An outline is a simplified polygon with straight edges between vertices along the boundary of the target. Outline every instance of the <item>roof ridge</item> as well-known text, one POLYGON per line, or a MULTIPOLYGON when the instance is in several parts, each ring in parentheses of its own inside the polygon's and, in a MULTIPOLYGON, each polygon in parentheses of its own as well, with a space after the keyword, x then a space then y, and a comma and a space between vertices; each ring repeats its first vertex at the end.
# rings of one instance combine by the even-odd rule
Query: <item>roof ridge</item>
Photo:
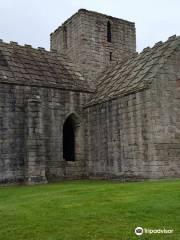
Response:
POLYGON ((119 97, 135 92, 139 91, 148 87, 151 82, 161 68, 168 60, 168 59, 180 44, 180 36, 174 35, 170 37, 164 42, 160 41, 155 43, 153 47, 147 47, 143 49, 143 51, 134 57, 129 59, 118 66, 114 66, 108 74, 101 77, 101 82, 98 86, 98 88, 93 98, 92 97, 85 107, 91 106, 119 97), (116 73, 111 73, 112 70, 116 73))
POLYGON ((18 44, 18 42, 11 41, 8 43, 9 42, 4 42, 1 38, 0 41, 0 47, 6 45, 4 46, 15 48, 22 48, 24 50, 31 50, 39 52, 43 52, 50 55, 55 56, 58 58, 60 57, 62 62, 63 60, 65 64, 65 61, 69 61, 67 62, 73 65, 76 66, 68 56, 63 53, 61 53, 56 50, 48 50, 42 47, 39 47, 35 48, 31 46, 33 45, 26 44, 22 45, 18 44))
POLYGON ((6 42, 2 39, 0 39, 0 44, 5 44, 10 46, 14 46, 25 47, 31 48, 35 50, 44 50, 48 52, 51 52, 49 51, 43 47, 36 47, 38 48, 32 47, 32 45, 24 43, 26 44, 22 45, 15 41, 6 42))
POLYGON ((30 49, 36 51, 41 51, 45 52, 49 54, 57 54, 59 56, 63 56, 66 58, 68 57, 63 53, 58 52, 57 50, 51 49, 50 50, 46 49, 43 47, 35 47, 31 46, 33 45, 27 44, 22 45, 17 42, 14 41, 6 42, 1 39, 0 40, 0 46, 7 45, 5 46, 14 47, 19 47, 25 49, 30 49))
MULTIPOLYGON (((144 54, 146 51, 146 53, 151 51, 154 50, 152 51, 157 51, 157 48, 163 47, 164 50, 162 54, 161 55, 165 54, 163 53, 166 52, 169 47, 169 45, 167 47, 166 44, 168 43, 170 44, 171 41, 176 39, 176 35, 171 36, 173 37, 169 37, 167 41, 165 42, 160 41, 154 44, 155 45, 151 48, 146 48, 146 50, 141 52, 140 54, 144 54)), ((163 58, 162 57, 165 57, 163 56, 162 55, 161 58, 158 58, 157 59, 156 63, 153 64, 149 69, 149 70, 152 69, 153 65, 154 65, 158 62, 163 58)), ((166 60, 168 57, 169 56, 166 56, 166 60)), ((145 63, 143 66, 144 66, 147 64, 145 63)), ((142 77, 144 78, 144 77, 146 74, 142 77)), ((173 51, 176 49, 171 50, 173 51)), ((153 53, 150 54, 153 55, 153 53)), ((135 75, 136 76, 138 73, 135 75)), ((139 71, 141 71, 140 69, 139 71)))
POLYGON ((0 67, 0 82, 10 84, 33 86, 56 88, 67 90, 77 91, 82 92, 94 92, 94 90, 80 72, 76 65, 65 55, 57 52, 44 50, 44 48, 38 48, 36 49, 29 45, 22 46, 15 42, 6 43, 0 40, 0 52, 6 61, 7 62, 6 66, 1 60, 0 67))

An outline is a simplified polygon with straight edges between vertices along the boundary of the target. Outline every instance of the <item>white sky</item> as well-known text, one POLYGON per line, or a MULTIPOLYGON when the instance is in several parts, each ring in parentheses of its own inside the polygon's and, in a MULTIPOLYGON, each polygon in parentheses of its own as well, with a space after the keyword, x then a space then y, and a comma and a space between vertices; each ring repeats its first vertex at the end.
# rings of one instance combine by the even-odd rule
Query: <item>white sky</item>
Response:
POLYGON ((49 34, 53 31, 80 8, 97 11, 103 13, 116 17, 135 22, 136 26, 137 46, 137 50, 141 51, 144 47, 151 46, 156 42, 161 40, 164 41, 170 36, 175 34, 180 36, 180 0, 0 0, 0 39, 2 39, 6 42, 12 41, 16 41, 20 44, 30 44, 34 47, 44 47, 49 50, 49 34))

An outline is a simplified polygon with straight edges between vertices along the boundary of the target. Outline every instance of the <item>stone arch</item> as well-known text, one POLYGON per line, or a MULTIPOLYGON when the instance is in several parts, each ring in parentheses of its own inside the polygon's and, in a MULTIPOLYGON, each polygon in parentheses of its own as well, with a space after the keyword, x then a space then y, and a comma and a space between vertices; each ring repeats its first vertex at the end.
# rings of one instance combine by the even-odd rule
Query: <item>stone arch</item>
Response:
POLYGON ((70 113, 66 118, 63 125, 63 156, 64 160, 73 162, 79 160, 79 157, 81 150, 82 137, 81 130, 81 124, 80 117, 75 113, 70 113))

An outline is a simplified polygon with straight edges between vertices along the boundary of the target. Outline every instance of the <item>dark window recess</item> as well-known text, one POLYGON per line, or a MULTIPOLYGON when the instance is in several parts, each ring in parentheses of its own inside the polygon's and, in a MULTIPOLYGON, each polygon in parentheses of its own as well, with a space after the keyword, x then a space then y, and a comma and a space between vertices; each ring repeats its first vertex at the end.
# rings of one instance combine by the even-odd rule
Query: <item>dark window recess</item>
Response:
POLYGON ((112 52, 110 52, 110 58, 109 58, 111 62, 112 60, 112 52))
POLYGON ((69 47, 67 45, 67 28, 65 25, 63 28, 63 38, 64 48, 65 48, 69 47))
POLYGON ((75 161, 75 128, 73 120, 70 116, 65 122, 63 128, 63 158, 67 161, 75 161))
POLYGON ((107 41, 111 43, 112 39, 111 28, 111 24, 109 20, 107 23, 107 41))

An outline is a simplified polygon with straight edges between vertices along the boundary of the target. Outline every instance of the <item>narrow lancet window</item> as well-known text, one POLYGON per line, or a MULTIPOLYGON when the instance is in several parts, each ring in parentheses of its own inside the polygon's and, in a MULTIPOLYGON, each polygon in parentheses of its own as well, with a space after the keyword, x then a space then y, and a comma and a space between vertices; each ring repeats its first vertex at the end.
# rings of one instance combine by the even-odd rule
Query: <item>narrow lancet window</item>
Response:
POLYGON ((110 52, 110 61, 112 61, 112 52, 110 52))
POLYGON ((63 38, 64 48, 67 48, 67 28, 65 25, 63 28, 63 38))
POLYGON ((107 41, 111 43, 112 38, 111 29, 111 24, 109 20, 107 23, 107 41))

